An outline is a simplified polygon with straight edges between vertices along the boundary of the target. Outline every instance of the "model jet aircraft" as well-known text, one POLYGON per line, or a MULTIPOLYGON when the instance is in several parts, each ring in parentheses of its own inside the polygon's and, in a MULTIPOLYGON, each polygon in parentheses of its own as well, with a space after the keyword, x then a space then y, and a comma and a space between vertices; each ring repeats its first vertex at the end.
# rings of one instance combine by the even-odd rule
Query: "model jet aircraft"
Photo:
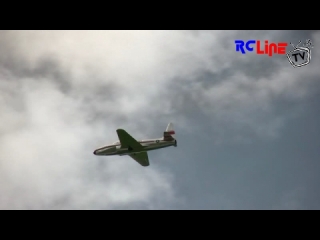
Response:
POLYGON ((148 157, 147 151, 155 150, 168 147, 173 146, 177 147, 177 141, 175 137, 175 132, 173 128, 173 124, 169 123, 166 129, 161 138, 138 141, 135 139, 124 130, 122 129, 118 129, 117 132, 119 140, 111 145, 106 146, 95 150, 93 155, 103 156, 118 155, 122 156, 123 155, 128 155, 135 160, 140 164, 145 167, 150 165, 148 157))

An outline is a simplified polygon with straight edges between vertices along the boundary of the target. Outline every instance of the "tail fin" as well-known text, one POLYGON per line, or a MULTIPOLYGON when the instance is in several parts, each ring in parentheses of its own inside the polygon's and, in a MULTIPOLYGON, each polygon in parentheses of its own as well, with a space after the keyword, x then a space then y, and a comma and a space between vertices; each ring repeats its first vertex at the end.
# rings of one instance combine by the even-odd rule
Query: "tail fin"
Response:
POLYGON ((165 141, 170 141, 175 139, 175 132, 173 126, 173 124, 171 123, 169 123, 166 129, 166 130, 163 135, 165 141))

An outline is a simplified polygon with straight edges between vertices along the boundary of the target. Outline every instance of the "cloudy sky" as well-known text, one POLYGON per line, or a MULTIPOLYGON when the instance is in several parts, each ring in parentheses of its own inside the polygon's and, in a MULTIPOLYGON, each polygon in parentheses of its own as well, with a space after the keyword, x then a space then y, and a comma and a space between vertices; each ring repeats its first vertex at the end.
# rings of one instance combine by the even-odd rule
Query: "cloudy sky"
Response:
POLYGON ((194 31, 0 31, 0 209, 320 209, 320 82, 319 31, 194 31), (171 120, 174 124, 179 147, 149 152, 151 166, 143 168, 128 156, 100 157, 92 155, 94 150, 117 140, 116 128, 124 128, 137 139, 160 137, 171 120), (297 43, 311 38, 314 46, 310 64, 301 68, 293 68, 284 54, 271 57, 249 53, 245 55, 235 51, 234 39, 297 43))

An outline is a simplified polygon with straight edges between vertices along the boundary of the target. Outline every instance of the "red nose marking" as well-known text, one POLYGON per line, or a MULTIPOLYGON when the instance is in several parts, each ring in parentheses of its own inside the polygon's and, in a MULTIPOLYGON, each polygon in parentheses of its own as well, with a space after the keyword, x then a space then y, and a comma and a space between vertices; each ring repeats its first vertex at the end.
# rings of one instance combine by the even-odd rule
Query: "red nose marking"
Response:
POLYGON ((175 134, 175 131, 171 130, 173 131, 168 131, 168 133, 172 135, 173 134, 175 134))

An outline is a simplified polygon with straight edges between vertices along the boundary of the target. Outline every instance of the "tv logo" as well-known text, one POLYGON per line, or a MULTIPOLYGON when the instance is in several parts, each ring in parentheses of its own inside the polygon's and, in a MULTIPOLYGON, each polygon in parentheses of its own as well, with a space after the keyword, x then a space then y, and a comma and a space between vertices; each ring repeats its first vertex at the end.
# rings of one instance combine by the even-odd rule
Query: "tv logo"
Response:
POLYGON ((295 68, 304 66, 310 63, 311 57, 311 49, 309 48, 313 48, 312 43, 310 39, 307 39, 303 47, 299 47, 297 46, 301 44, 301 39, 299 42, 295 47, 292 43, 290 43, 293 47, 294 49, 286 54, 289 61, 291 65, 295 68))
POLYGON ((262 49, 261 45, 260 40, 250 40, 245 43, 243 40, 235 40, 236 50, 237 52, 241 51, 242 54, 246 54, 245 50, 252 52, 254 49, 255 48, 249 46, 251 45, 255 45, 256 43, 256 54, 262 54, 269 55, 269 57, 272 57, 273 54, 278 54, 282 55, 286 54, 285 48, 287 47, 288 43, 284 42, 274 43, 270 43, 266 40, 264 45, 264 49, 262 49))

